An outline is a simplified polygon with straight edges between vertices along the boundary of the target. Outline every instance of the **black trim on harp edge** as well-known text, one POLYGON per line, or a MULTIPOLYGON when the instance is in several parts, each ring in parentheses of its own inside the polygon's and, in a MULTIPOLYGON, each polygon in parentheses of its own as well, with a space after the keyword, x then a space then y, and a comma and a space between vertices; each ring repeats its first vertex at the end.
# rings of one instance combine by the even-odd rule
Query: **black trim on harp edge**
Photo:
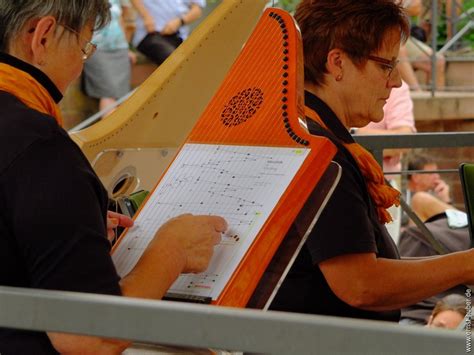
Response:
POLYGON ((284 126, 289 136, 296 142, 305 146, 309 146, 309 141, 302 138, 297 135, 292 128, 288 118, 287 105, 288 97, 286 96, 289 90, 285 87, 289 84, 288 83, 289 72, 288 71, 289 67, 287 63, 289 61, 288 52, 289 54, 288 45, 288 31, 284 20, 281 16, 274 12, 270 12, 269 17, 275 20, 279 25, 281 29, 282 34, 283 58, 282 56, 283 65, 282 67, 283 71, 282 78, 283 76, 282 87, 282 99, 283 104, 281 108, 282 110, 282 115, 284 126))

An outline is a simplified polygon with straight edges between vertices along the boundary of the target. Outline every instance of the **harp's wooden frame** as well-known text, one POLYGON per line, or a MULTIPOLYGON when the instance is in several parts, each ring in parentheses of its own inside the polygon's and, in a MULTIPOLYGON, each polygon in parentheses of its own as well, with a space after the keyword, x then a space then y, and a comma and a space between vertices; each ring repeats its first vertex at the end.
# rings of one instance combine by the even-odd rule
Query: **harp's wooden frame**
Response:
POLYGON ((310 152, 256 237, 227 284, 214 304, 228 306, 245 307, 264 272, 299 212, 324 173, 336 151, 335 147, 327 138, 311 136, 304 126, 304 92, 303 61, 301 37, 293 18, 285 11, 278 9, 267 9, 226 77, 187 138, 186 143, 192 143, 294 148, 298 149, 309 148, 310 152))
MULTIPOLYGON (((137 148, 177 148, 183 143, 197 120, 216 91, 255 26, 268 0, 223 0, 221 4, 215 9, 180 47, 137 89, 135 93, 105 120, 101 121, 90 127, 71 134, 72 139, 78 144, 91 163, 99 153, 108 149, 137 148)), ((100 177, 100 171, 96 171, 100 177)))

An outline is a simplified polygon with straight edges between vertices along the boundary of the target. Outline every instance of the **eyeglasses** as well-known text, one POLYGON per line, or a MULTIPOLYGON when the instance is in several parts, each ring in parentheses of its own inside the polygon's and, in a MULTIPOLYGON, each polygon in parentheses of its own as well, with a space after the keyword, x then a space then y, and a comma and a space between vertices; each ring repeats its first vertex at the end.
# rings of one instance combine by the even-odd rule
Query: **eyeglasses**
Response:
POLYGON ((387 74, 387 80, 389 80, 393 71, 399 62, 399 60, 395 58, 391 60, 376 56, 370 55, 367 57, 370 61, 371 60, 380 64, 381 64, 382 68, 387 74))
POLYGON ((85 44, 83 48, 81 48, 83 55, 82 59, 85 61, 92 56, 95 52, 97 48, 96 44, 84 38, 80 33, 66 25, 60 24, 59 25, 63 27, 67 30, 75 34, 81 39, 85 40, 85 44))

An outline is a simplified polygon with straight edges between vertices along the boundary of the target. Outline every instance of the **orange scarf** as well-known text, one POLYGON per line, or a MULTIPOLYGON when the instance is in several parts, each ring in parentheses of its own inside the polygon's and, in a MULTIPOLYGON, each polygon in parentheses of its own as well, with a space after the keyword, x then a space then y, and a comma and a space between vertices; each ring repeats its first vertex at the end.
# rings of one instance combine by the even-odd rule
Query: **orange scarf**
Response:
MULTIPOLYGON (((387 223, 392 221, 392 218, 387 209, 393 205, 399 206, 400 192, 385 183, 385 179, 381 167, 370 153, 360 145, 356 143, 345 143, 341 141, 344 146, 351 154, 356 161, 365 179, 369 193, 375 204, 378 213, 379 221, 382 223, 387 223)), ((305 111, 306 116, 310 118, 322 126, 324 129, 329 130, 317 113, 306 106, 305 111)))
POLYGON ((7 92, 15 96, 29 107, 42 113, 47 114, 55 118, 59 125, 62 126, 63 121, 59 107, 55 102, 47 90, 34 78, 29 74, 8 64, 0 63, 0 90, 7 92))

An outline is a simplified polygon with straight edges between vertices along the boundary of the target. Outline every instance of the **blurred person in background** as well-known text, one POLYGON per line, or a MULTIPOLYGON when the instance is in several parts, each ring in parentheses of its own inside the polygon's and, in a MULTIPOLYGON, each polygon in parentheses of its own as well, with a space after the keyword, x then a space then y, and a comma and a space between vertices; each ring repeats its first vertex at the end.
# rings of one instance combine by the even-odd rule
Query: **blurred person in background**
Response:
MULTIPOLYGON (((414 72, 420 70, 425 73, 425 79, 423 84, 428 85, 431 81, 432 66, 431 57, 433 53, 433 49, 424 42, 411 35, 405 44, 401 46, 400 53, 400 72, 403 80, 407 82, 412 90, 418 91, 422 88, 414 72)), ((436 54, 436 89, 444 89, 446 82, 445 74, 446 68, 446 60, 442 54, 436 54)), ((423 11, 423 4, 422 0, 403 0, 403 5, 407 13, 410 18, 422 16, 423 11)))
POLYGON ((171 53, 186 39, 189 34, 189 24, 195 21, 202 16, 202 10, 206 5, 206 0, 131 0, 138 14, 136 22, 136 31, 133 39, 133 43, 136 48, 153 62, 158 65, 162 64, 171 53))
MULTIPOLYGON (((411 134, 416 132, 413 110, 413 102, 410 93, 409 85, 402 81, 402 86, 398 88, 393 89, 383 109, 384 113, 384 118, 379 122, 370 122, 367 126, 357 129, 352 129, 353 134, 372 135, 397 134, 411 134)), ((383 170, 386 178, 394 188, 400 190, 402 185, 400 172, 401 170, 401 158, 406 149, 385 149, 383 152, 383 170)), ((395 243, 398 243, 402 217, 401 207, 391 206, 389 210, 394 222, 387 224, 387 228, 395 243)))
MULTIPOLYGON (((415 213, 419 213, 417 206, 421 204, 429 206, 430 216, 421 216, 424 224, 430 233, 432 238, 443 247, 445 253, 454 253, 470 249, 471 243, 467 219, 467 215, 463 212, 457 210, 453 207, 444 203, 437 198, 426 192, 419 192, 414 195, 414 209, 415 213)), ((398 247, 401 256, 411 258, 429 257, 439 255, 439 250, 425 235, 416 225, 409 225, 404 228, 399 238, 398 247)), ((453 287, 438 294, 411 305, 402 308, 400 324, 411 324, 426 325, 430 314, 438 301, 450 294, 456 294, 463 298, 466 291, 466 286, 461 284, 453 287)))
POLYGON ((131 64, 135 63, 136 57, 134 53, 129 50, 129 45, 125 37, 124 16, 125 12, 129 10, 131 6, 129 0, 109 0, 111 13, 111 21, 107 26, 100 30, 95 32, 92 41, 97 47, 95 54, 89 60, 84 63, 83 78, 82 76, 84 90, 87 95, 93 98, 99 99, 99 110, 101 111, 115 104, 117 100, 130 92, 131 88, 131 64))
MULTIPOLYGON (((408 85, 403 81, 401 87, 393 89, 386 103, 383 108, 384 116, 380 122, 370 122, 367 126, 352 130, 355 134, 368 135, 401 134, 410 134, 416 132, 413 110, 413 101, 410 95, 410 91, 408 85)), ((385 173, 401 172, 401 158, 404 150, 398 149, 388 149, 384 150, 383 163, 383 169, 385 173)), ((389 174, 386 179, 394 179, 395 175, 389 174)))
POLYGON ((409 171, 431 171, 427 173, 409 173, 407 185, 407 201, 423 222, 440 211, 440 204, 443 210, 450 208, 453 202, 451 198, 449 185, 444 181, 436 171, 438 167, 434 159, 426 155, 417 154, 413 154, 409 156, 407 167, 409 171), (431 195, 438 199, 439 203, 432 203, 432 199, 426 195, 431 195))
POLYGON ((457 329, 460 325, 464 319, 466 315, 466 297, 456 294, 451 294, 441 299, 436 305, 432 313, 429 318, 427 326, 433 328, 457 329))

